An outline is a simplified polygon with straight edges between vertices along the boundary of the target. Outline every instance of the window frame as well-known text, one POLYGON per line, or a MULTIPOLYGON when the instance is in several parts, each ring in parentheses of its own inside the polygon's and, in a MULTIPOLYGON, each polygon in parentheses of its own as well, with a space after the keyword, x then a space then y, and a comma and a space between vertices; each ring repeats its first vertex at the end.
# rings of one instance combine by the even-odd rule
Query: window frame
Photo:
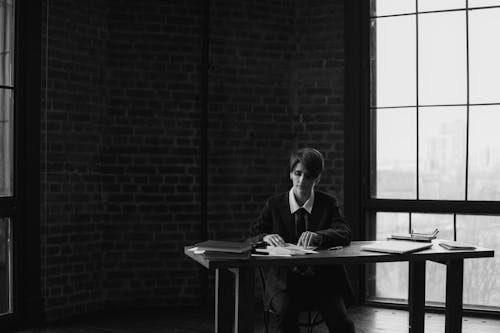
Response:
MULTIPOLYGON (((366 240, 373 235, 374 229, 369 223, 376 212, 429 213, 434 213, 492 215, 500 215, 500 201, 467 201, 467 194, 464 200, 433 200, 411 199, 379 199, 371 197, 371 174, 375 169, 373 165, 374 157, 370 147, 374 139, 374 132, 371 128, 370 82, 370 50, 371 46, 370 29, 370 0, 354 0, 346 2, 345 9, 345 149, 344 200, 345 204, 344 208, 345 214, 353 226, 354 239, 366 240)), ((409 305, 393 302, 368 301, 367 296, 368 289, 366 277, 370 267, 362 267, 357 270, 353 284, 358 286, 358 302, 407 309, 409 305)), ((464 309, 464 314, 483 316, 491 316, 498 317, 500 311, 469 309, 464 309)), ((426 310, 442 312, 445 308, 432 306, 427 306, 426 310)))
POLYGON ((0 327, 7 329, 14 329, 36 325, 41 322, 42 313, 40 251, 40 157, 41 63, 41 40, 42 2, 32 2, 24 0, 16 0, 15 11, 14 90, 14 196, 0 198, 0 215, 11 218, 12 252, 12 263, 13 267, 12 278, 13 287, 12 313, 0 316, 0 327))

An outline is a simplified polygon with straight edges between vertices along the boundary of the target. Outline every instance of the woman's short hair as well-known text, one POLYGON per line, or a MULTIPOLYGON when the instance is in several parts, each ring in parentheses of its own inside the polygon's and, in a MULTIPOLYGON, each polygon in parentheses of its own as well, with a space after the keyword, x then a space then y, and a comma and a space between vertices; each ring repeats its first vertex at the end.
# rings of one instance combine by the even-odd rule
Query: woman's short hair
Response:
POLYGON ((301 163, 313 179, 317 178, 323 170, 324 166, 324 158, 322 154, 317 150, 313 148, 302 148, 292 153, 290 157, 290 172, 292 172, 297 164, 301 163))

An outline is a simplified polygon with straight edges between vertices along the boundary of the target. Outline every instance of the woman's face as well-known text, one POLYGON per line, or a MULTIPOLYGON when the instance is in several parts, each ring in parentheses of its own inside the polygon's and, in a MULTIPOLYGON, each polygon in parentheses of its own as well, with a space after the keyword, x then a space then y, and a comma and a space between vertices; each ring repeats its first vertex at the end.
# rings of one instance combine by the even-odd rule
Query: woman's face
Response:
POLYGON ((290 178, 293 184, 293 191, 296 197, 304 198, 308 198, 315 186, 319 180, 319 176, 315 178, 312 177, 300 162, 296 164, 294 170, 290 174, 290 178))

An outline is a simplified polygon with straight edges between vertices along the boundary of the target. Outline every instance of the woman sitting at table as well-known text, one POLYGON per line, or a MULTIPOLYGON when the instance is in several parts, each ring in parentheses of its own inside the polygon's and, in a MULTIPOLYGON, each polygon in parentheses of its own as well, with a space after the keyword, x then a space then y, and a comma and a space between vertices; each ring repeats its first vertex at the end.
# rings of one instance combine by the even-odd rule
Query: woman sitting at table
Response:
MULTIPOLYGON (((324 166, 324 158, 318 150, 311 148, 303 148, 291 154, 289 167, 290 177, 293 185, 290 191, 276 195, 268 199, 258 221, 250 227, 251 241, 265 241, 268 245, 281 246, 288 242, 301 246, 326 248, 334 246, 347 246, 351 239, 351 230, 340 212, 336 199, 328 194, 315 190, 315 186, 319 183, 324 166)), ((353 292, 344 267, 340 264, 335 266, 293 267, 273 267, 265 272, 265 283, 264 302, 266 306, 270 306, 277 315, 279 331, 285 333, 299 333, 298 316, 303 309, 315 309, 319 310, 330 332, 341 333, 355 333, 354 325, 347 315, 345 302, 353 302, 353 292)))

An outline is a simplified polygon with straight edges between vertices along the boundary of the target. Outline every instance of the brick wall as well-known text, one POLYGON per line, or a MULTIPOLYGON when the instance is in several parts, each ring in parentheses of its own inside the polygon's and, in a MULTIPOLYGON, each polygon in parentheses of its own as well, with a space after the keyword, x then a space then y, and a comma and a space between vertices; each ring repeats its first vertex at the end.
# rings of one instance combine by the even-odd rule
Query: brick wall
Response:
POLYGON ((324 153, 326 161, 324 174, 319 185, 320 189, 336 196, 342 205, 343 199, 344 151, 343 141, 344 133, 344 50, 344 0, 316 0, 302 1, 298 0, 295 29, 297 38, 297 51, 293 59, 294 99, 298 110, 299 122, 295 124, 298 145, 308 145, 316 147, 324 153))
POLYGON ((266 198, 273 194, 289 189, 288 156, 293 149, 308 146, 316 147, 324 153, 326 160, 326 169, 318 188, 337 196, 342 203, 343 192, 343 1, 229 1, 217 1, 211 10, 210 53, 211 64, 209 80, 210 85, 209 140, 209 237, 237 239, 243 236, 252 222, 257 218, 266 198))
POLYGON ((215 1, 211 9, 210 30, 209 123, 209 185, 208 189, 209 211, 209 237, 238 239, 244 237, 250 222, 254 220, 264 201, 269 195, 283 189, 287 181, 287 153, 295 144, 293 125, 297 118, 297 112, 290 106, 291 58, 295 50, 294 29, 294 1, 228 1, 215 1))
POLYGON ((104 129, 106 90, 105 72, 106 56, 103 47, 106 41, 105 11, 100 1, 76 1, 44 2, 43 50, 41 144, 41 204, 42 292, 47 317, 60 317, 95 310, 102 295, 101 252, 102 226, 105 219, 102 192, 102 178, 100 170, 100 157, 104 143, 102 134, 104 129))
MULTIPOLYGON (((197 304, 202 290, 199 267, 185 258, 181 251, 184 245, 200 240, 199 185, 202 1, 194 0, 96 1, 46 1, 45 52, 43 73, 42 134, 42 280, 46 317, 51 320, 96 310, 124 307, 180 306, 197 304)), ((241 238, 260 210, 265 199, 272 194, 289 188, 287 164, 289 151, 308 144, 320 148, 328 160, 323 189, 342 196, 343 140, 343 1, 251 0, 212 0, 210 9, 208 169, 208 229, 210 238, 241 238)))
POLYGON ((183 246, 199 238, 199 132, 201 37, 201 7, 199 1, 156 1, 110 1, 108 50, 109 98, 107 113, 109 122, 105 136, 106 148, 103 154, 105 171, 104 189, 108 221, 105 226, 103 267, 104 275, 104 302, 121 306, 150 306, 193 304, 197 295, 195 287, 200 283, 197 277, 198 268, 183 257, 183 246))
POLYGON ((42 103, 43 114, 42 137, 42 203, 43 295, 45 300, 46 316, 49 320, 115 306, 125 307, 194 304, 199 296, 198 267, 182 256, 182 247, 199 236, 198 180, 200 49, 200 1, 116 1, 62 2, 50 1, 45 3, 46 19, 44 42, 47 54, 43 88, 47 97, 42 103))

